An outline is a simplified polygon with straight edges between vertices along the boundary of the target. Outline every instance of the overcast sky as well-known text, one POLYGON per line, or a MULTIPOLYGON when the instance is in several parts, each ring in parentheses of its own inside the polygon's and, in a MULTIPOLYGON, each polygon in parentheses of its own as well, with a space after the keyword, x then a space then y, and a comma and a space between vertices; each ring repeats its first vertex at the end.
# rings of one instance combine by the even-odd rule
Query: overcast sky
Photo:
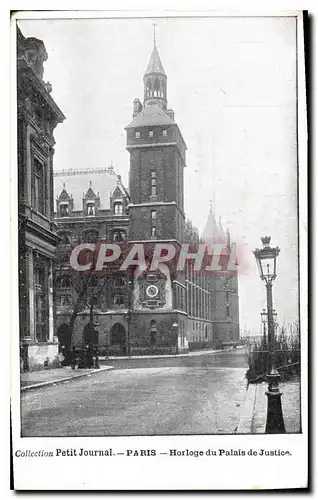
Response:
MULTIPOLYGON (((175 110, 175 117, 187 145, 187 167, 185 173, 185 213, 202 232, 208 213, 210 199, 214 200, 213 206, 217 218, 221 216, 225 228, 229 228, 238 245, 238 252, 245 261, 239 280, 241 329, 260 330, 260 311, 265 305, 265 288, 259 277, 252 249, 261 246, 259 236, 272 235, 272 245, 281 247, 278 263, 278 275, 274 288, 274 304, 280 322, 286 324, 298 318, 297 217, 296 80, 296 19, 281 18, 157 18, 157 45, 168 80, 168 107, 175 110)), ((112 162, 124 181, 128 181, 129 155, 125 148, 125 126, 131 121, 133 98, 143 98, 143 77, 153 46, 152 19, 94 20, 20 20, 19 25, 24 35, 43 39, 48 53, 48 60, 45 64, 44 79, 53 85, 52 96, 66 116, 65 122, 56 128, 55 169, 105 167, 112 162)))

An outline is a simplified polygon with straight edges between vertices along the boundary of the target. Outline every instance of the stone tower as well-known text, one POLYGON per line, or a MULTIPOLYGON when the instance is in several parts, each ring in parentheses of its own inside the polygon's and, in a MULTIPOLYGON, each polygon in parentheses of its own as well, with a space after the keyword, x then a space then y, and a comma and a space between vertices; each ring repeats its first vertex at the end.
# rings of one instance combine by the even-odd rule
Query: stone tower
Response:
POLYGON ((174 111, 167 109, 167 77, 163 68, 156 45, 155 44, 143 79, 144 87, 144 99, 143 106, 137 98, 133 102, 133 121, 126 127, 127 135, 127 149, 130 154, 130 213, 131 219, 130 240, 173 240, 182 241, 184 222, 184 175, 186 146, 178 126, 174 119, 174 111))
MULTIPOLYGON (((127 149, 130 155, 130 169, 129 184, 130 198, 129 211, 130 223, 129 238, 130 242, 140 242, 147 248, 152 247, 154 242, 167 242, 179 247, 183 239, 184 225, 184 169, 186 165, 186 146, 178 126, 174 119, 174 112, 167 105, 167 77, 160 59, 155 41, 153 49, 143 80, 144 92, 143 104, 138 98, 133 101, 133 121, 126 127, 127 135, 127 149)), ((181 272, 174 271, 170 265, 164 265, 155 272, 134 273, 130 323, 128 327, 131 348, 140 348, 151 347, 159 349, 163 347, 177 349, 181 346, 180 339, 184 337, 186 329, 185 288, 181 272)))

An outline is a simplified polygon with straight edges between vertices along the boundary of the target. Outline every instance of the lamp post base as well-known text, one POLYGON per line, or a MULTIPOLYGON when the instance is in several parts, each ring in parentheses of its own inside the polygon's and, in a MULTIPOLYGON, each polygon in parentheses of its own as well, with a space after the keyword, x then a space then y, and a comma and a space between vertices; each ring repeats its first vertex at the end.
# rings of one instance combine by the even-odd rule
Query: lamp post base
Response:
POLYGON ((266 427, 265 434, 281 434, 286 433, 283 416, 282 409, 281 400, 282 392, 279 391, 278 382, 280 377, 278 373, 275 369, 272 369, 270 374, 267 375, 267 379, 269 384, 267 389, 266 395, 268 399, 266 427))

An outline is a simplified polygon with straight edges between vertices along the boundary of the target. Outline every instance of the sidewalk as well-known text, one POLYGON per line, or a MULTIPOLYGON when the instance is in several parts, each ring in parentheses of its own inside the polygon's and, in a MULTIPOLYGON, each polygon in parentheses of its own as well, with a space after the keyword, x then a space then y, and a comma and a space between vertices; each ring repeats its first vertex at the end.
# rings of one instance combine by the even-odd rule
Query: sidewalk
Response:
POLYGON ((21 391, 25 391, 59 383, 62 383, 66 381, 92 375, 103 371, 112 369, 112 366, 104 366, 99 369, 78 369, 72 370, 71 367, 63 367, 55 369, 51 369, 43 370, 32 372, 27 372, 21 373, 20 379, 21 383, 21 391))
MULTIPOLYGON (((111 356, 107 357, 103 356, 99 356, 99 360, 118 360, 141 359, 145 359, 149 358, 153 359, 160 358, 174 358, 187 357, 203 355, 208 354, 214 354, 223 352, 227 352, 233 349, 224 349, 212 350, 204 349, 206 350, 190 351, 185 353, 160 355, 147 355, 125 356, 111 356)), ((245 347, 245 345, 239 346, 235 349, 241 349, 245 347)))
MULTIPOLYGON (((260 384, 250 384, 248 388, 243 408, 241 413, 240 420, 236 433, 239 434, 261 434, 265 433, 267 409, 267 397, 265 393, 267 389, 267 383, 264 382, 260 384)), ((300 407, 300 384, 299 380, 293 380, 280 383, 280 389, 283 394, 281 401, 286 433, 299 433, 301 430, 300 407)))

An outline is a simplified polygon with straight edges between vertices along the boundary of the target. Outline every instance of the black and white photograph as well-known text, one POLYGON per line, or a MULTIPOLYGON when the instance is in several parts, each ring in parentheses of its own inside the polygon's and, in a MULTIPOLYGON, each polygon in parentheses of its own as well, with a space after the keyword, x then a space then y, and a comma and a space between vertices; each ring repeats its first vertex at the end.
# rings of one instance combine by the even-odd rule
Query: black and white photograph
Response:
MULTIPOLYGON (((18 288, 14 290, 18 312, 12 335, 14 372, 13 457, 18 489, 91 489, 92 481, 77 477, 48 479, 48 488, 40 471, 53 464, 60 469, 98 463, 99 477, 95 489, 191 489, 191 478, 160 485, 145 478, 128 479, 145 464, 173 471, 177 462, 186 476, 204 460, 206 470, 247 460, 251 479, 245 488, 267 489, 260 476, 262 466, 289 469, 289 475, 273 476, 273 487, 306 487, 307 379, 307 285, 301 276, 306 274, 306 116, 303 25, 301 12, 260 15, 127 14, 17 11, 12 17, 12 95, 14 137, 12 179, 16 193, 16 235, 13 240, 18 288), (109 476, 117 468, 130 469, 124 485, 124 475, 113 480, 109 476), (103 484, 103 470, 108 472, 103 484)), ((236 472, 230 485, 215 477, 202 480, 202 489, 236 489, 249 476, 236 472)))

